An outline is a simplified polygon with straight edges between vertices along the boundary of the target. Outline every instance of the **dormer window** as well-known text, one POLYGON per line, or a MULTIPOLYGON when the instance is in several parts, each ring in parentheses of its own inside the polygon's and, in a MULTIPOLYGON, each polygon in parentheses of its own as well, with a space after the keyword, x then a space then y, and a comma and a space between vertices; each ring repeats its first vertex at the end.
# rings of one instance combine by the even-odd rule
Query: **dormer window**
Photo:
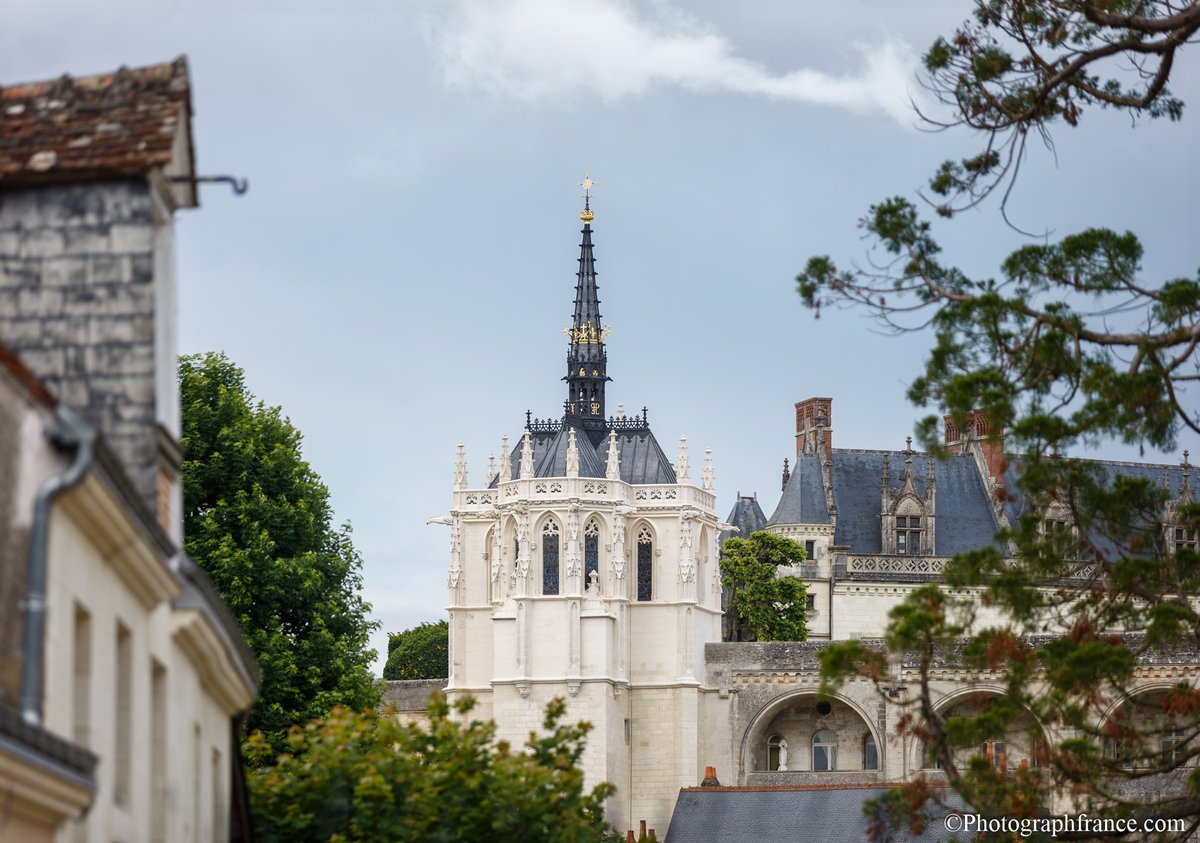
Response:
POLYGON ((915 453, 911 450, 911 437, 905 451, 904 467, 899 488, 892 487, 890 477, 890 455, 883 456, 881 478, 881 549, 882 553, 910 556, 935 554, 936 471, 934 458, 925 454, 924 478, 923 483, 917 480, 918 472, 914 471, 915 453))

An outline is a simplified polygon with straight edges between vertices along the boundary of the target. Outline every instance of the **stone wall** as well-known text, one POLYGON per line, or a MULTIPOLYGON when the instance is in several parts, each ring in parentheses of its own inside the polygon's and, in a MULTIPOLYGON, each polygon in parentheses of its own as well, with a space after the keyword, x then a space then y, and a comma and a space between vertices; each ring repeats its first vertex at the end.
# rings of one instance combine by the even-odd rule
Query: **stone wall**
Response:
MULTIPOLYGON (((62 400, 76 408, 97 425, 151 512, 157 508, 159 421, 165 412, 156 406, 156 349, 163 325, 156 326, 156 298, 173 298, 173 278, 156 277, 156 244, 161 240, 151 188, 146 182, 131 179, 0 191, 0 341, 18 354, 23 363, 62 400)), ((173 367, 168 380, 174 390, 173 367)))

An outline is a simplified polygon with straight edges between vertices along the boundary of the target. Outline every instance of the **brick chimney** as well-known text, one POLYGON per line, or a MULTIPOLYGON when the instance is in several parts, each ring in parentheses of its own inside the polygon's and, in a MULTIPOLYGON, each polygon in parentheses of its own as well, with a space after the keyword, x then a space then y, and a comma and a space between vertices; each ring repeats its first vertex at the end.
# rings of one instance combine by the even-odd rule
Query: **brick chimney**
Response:
POLYGON ((811 397, 795 404, 796 416, 796 450, 797 456, 804 453, 823 453, 823 460, 827 461, 831 460, 832 448, 832 429, 831 398, 811 397))
POLYGON ((944 416, 944 444, 955 453, 970 453, 970 444, 975 441, 980 449, 989 476, 994 484, 999 487, 1003 487, 1006 462, 1004 451, 1004 427, 993 429, 988 420, 984 411, 977 409, 966 414, 962 431, 955 423, 950 415, 944 416))

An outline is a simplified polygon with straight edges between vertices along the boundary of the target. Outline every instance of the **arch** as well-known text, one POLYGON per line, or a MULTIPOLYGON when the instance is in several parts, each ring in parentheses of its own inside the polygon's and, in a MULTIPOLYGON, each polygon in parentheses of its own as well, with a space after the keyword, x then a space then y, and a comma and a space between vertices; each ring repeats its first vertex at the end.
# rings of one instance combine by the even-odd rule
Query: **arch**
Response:
MULTIPOLYGON (((811 701, 814 712, 818 701, 817 689, 799 689, 776 697, 762 704, 752 716, 741 740, 739 755, 739 776, 761 769, 762 748, 770 734, 774 732, 771 727, 776 718, 781 714, 807 700, 811 701)), ((869 733, 878 747, 884 746, 877 724, 858 701, 839 692, 834 692, 820 698, 846 707, 861 723, 855 733, 869 733)), ((811 764, 806 764, 799 751, 803 749, 811 754, 811 747, 803 747, 811 738, 814 731, 825 727, 819 726, 796 738, 799 743, 792 743, 788 761, 789 770, 809 769, 811 764)))
MULTIPOLYGON (((996 768, 1013 767, 1018 759, 1035 767, 1044 766, 1047 760, 1046 753, 1048 746, 1045 726, 1027 709, 1028 726, 1017 724, 1012 731, 990 737, 976 748, 957 747, 952 750, 955 755, 970 753, 987 757, 996 768)), ((955 690, 947 693, 937 700, 933 708, 940 714, 948 714, 953 709, 962 705, 976 704, 989 699, 1003 697, 1005 689, 995 684, 983 684, 955 690)), ((923 740, 914 740, 913 745, 913 769, 940 769, 940 760, 934 757, 930 748, 923 740)), ((919 732, 923 727, 923 722, 914 729, 919 732)))
POLYGON ((652 600, 654 595, 654 549, 657 541, 652 528, 647 521, 639 521, 633 528, 635 564, 635 575, 634 579, 635 591, 635 599, 639 602, 648 602, 652 600))
POLYGON ((1145 683, 1124 697, 1109 704, 1098 721, 1100 733, 1113 736, 1105 738, 1104 754, 1124 767, 1154 768, 1168 762, 1170 766, 1162 769, 1173 769, 1183 763, 1196 744, 1188 747, 1187 732, 1179 726, 1169 707, 1152 701, 1180 688, 1181 681, 1160 680, 1145 683))
POLYGON ((541 559, 542 575, 542 595, 556 595, 560 594, 561 570, 561 542, 562 532, 557 520, 551 516, 547 516, 541 523, 539 533, 539 550, 541 559))

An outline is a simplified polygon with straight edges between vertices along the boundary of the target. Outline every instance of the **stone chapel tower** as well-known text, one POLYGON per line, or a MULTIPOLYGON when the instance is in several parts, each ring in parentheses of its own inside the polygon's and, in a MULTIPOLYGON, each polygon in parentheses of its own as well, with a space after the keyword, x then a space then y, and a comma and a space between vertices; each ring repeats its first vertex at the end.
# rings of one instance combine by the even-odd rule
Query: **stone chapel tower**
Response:
POLYGON ((506 435, 498 467, 491 460, 482 486, 470 486, 462 445, 458 451, 450 524, 452 544, 449 575, 450 699, 472 694, 480 702, 475 714, 496 720, 499 737, 521 746, 531 730, 539 730, 546 702, 557 695, 567 699, 569 719, 593 723, 583 763, 589 787, 604 780, 618 787, 607 807, 608 821, 621 830, 644 818, 664 836, 680 786, 697 786, 703 776, 701 723, 705 721, 704 644, 720 641, 721 595, 717 557, 718 521, 710 450, 695 481, 684 436, 673 466, 652 434, 645 409, 641 415, 605 414, 608 328, 601 323, 592 240, 591 181, 585 178, 585 208, 572 323, 567 327, 567 393, 560 419, 527 420, 522 434, 509 449, 506 435))

